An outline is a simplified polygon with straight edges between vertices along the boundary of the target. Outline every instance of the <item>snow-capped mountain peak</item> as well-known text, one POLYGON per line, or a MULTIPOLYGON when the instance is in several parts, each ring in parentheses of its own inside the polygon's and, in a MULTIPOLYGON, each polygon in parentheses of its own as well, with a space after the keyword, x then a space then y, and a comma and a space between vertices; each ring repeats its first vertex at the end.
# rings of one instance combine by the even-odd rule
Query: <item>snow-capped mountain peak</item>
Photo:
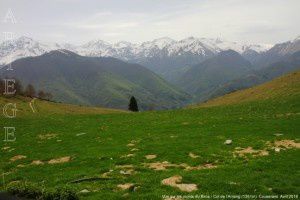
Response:
POLYGON ((293 41, 294 42, 299 41, 300 39, 300 35, 296 37, 293 41))
POLYGON ((25 57, 40 55, 48 51, 48 49, 47 45, 44 45, 38 42, 33 40, 34 39, 27 37, 23 36, 15 40, 9 40, 5 41, 0 44, 0 65, 7 64, 17 59, 25 57))
POLYGON ((259 53, 267 50, 272 47, 270 45, 254 44, 239 44, 241 43, 227 41, 219 38, 203 38, 189 37, 178 41, 167 37, 160 38, 138 44, 122 41, 113 44, 99 39, 88 42, 82 45, 74 45, 67 43, 60 44, 58 43, 42 43, 25 36, 24 36, 12 41, 6 41, 0 44, 0 65, 6 64, 20 58, 30 56, 37 56, 52 50, 62 49, 66 49, 85 56, 109 56, 118 58, 124 60, 137 60, 142 58, 153 57, 174 56, 187 55, 185 54, 191 55, 208 56, 213 55, 221 51, 231 49, 241 53, 248 50, 253 50, 259 53))
POLYGON ((94 49, 98 48, 107 47, 111 46, 111 44, 102 40, 93 40, 87 43, 82 45, 82 47, 87 48, 96 48, 94 49))
POLYGON ((120 41, 118 42, 113 44, 112 46, 115 48, 129 48, 133 46, 134 44, 131 43, 126 41, 120 41))
POLYGON ((167 46, 168 45, 170 45, 174 43, 176 41, 168 37, 161 37, 163 38, 159 38, 152 41, 151 43, 155 45, 160 49, 161 49, 167 46))

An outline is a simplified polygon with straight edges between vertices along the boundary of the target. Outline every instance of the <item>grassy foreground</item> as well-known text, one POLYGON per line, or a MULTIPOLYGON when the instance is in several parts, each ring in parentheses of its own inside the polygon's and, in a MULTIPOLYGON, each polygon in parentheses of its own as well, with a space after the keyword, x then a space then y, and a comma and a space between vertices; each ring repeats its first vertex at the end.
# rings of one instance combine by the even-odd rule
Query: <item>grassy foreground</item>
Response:
POLYGON ((1 157, 0 166, 4 179, 0 185, 2 190, 7 190, 17 184, 34 184, 46 191, 59 187, 69 187, 81 199, 161 199, 166 195, 211 195, 248 194, 253 195, 300 194, 300 154, 299 145, 300 115, 300 103, 299 86, 296 92, 288 93, 280 97, 255 100, 234 105, 228 105, 169 111, 135 113, 89 114, 75 114, 59 112, 47 114, 46 110, 43 114, 34 113, 21 115, 14 119, 1 118, 0 126, 16 126, 16 142, 1 142, 1 157), (182 182, 163 185, 161 181, 174 176, 182 176, 182 182), (184 186, 190 187, 191 192, 181 191, 184 186), (228 139, 232 140, 232 144, 228 145, 223 143, 228 139))

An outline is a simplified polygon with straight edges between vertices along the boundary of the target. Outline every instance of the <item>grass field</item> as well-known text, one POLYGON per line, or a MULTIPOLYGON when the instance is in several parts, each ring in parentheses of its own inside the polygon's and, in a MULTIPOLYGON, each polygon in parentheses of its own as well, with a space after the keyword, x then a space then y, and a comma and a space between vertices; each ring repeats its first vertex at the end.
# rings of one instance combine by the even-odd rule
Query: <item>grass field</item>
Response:
POLYGON ((230 105, 221 105, 210 107, 198 107, 169 111, 158 111, 135 113, 121 113, 117 112, 102 114, 90 113, 76 114, 76 111, 66 113, 57 111, 50 114, 47 110, 41 111, 47 106, 40 104, 40 112, 26 114, 26 100, 24 104, 24 113, 14 119, 1 118, 0 126, 16 126, 16 142, 1 142, 1 174, 4 174, 4 179, 1 183, 2 190, 7 190, 17 184, 35 184, 44 190, 51 190, 58 187, 67 187, 76 192, 80 199, 162 199, 164 195, 203 195, 248 194, 252 195, 293 194, 300 194, 300 148, 299 144, 300 116, 299 73, 294 73, 298 78, 293 82, 290 76, 280 82, 287 82, 289 90, 284 86, 285 95, 263 98, 230 105), (166 178, 182 176, 182 182, 175 183, 166 178), (223 144, 228 139, 233 140, 230 145, 223 144), (189 192, 181 190, 194 190, 189 192))

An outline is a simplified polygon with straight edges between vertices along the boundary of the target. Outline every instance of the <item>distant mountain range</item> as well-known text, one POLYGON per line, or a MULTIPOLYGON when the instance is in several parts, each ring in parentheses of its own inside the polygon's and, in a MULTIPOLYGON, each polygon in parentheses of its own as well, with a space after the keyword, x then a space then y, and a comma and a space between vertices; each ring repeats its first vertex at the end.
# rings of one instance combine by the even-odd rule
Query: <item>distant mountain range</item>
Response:
POLYGON ((82 105, 88 105, 127 109, 129 99, 132 95, 136 97, 141 110, 156 109, 167 109, 180 107, 190 100, 189 95, 175 88, 153 72, 137 64, 132 64, 124 62, 115 58, 97 57, 85 57, 67 50, 54 50, 39 56, 19 59, 12 63, 13 71, 6 70, 5 68, 0 71, 0 77, 14 77, 19 79, 24 84, 33 84, 37 90, 43 90, 52 93, 55 101, 64 102, 82 105))
POLYGON ((37 56, 52 50, 63 49, 69 50, 83 56, 102 57, 114 57, 125 61, 143 63, 149 62, 149 67, 155 68, 159 66, 150 66, 152 58, 168 58, 172 61, 181 58, 183 61, 177 64, 173 62, 173 65, 186 64, 187 61, 194 64, 198 63, 204 59, 225 50, 231 49, 241 53, 250 50, 260 53, 265 51, 272 47, 272 45, 252 44, 241 44, 218 39, 200 38, 191 37, 177 41, 166 37, 157 39, 139 44, 135 44, 123 41, 113 44, 100 40, 94 40, 82 45, 74 45, 66 43, 65 44, 51 43, 45 43, 39 42, 24 36, 15 40, 9 41, 5 41, 0 44, 0 65, 7 64, 17 59, 30 56, 37 56), (193 61, 188 61, 189 57, 194 57, 193 61))
MULTIPOLYGON (((270 80, 284 74, 300 68, 299 61, 300 53, 300 37, 293 40, 272 46, 268 45, 245 45, 217 39, 197 38, 191 37, 178 41, 167 38, 162 38, 139 44, 134 44, 127 42, 121 42, 112 44, 99 40, 92 41, 82 45, 77 46, 70 44, 45 44, 26 37, 22 37, 14 41, 7 41, 0 44, 0 61, 3 65, 9 63, 9 60, 17 60, 12 63, 18 70, 14 70, 17 77, 26 83, 33 83, 37 88, 52 92, 56 100, 71 103, 119 108, 126 108, 129 96, 134 95, 139 99, 143 109, 166 109, 179 107, 189 102, 200 102, 241 89, 247 88, 270 80)), ((3 77, 8 72, 1 72, 3 77)))
POLYGON ((285 58, 286 57, 291 55, 299 51, 300 51, 300 36, 293 40, 278 44, 274 45, 272 48, 267 51, 263 52, 259 55, 258 56, 253 63, 256 68, 261 68, 266 67, 273 63, 277 62, 285 58))
POLYGON ((220 53, 220 54, 201 63, 192 67, 184 73, 182 74, 181 78, 177 81, 177 85, 190 94, 194 95, 193 102, 201 102, 236 91, 258 85, 283 75, 295 71, 300 70, 300 50, 292 54, 282 55, 280 59, 274 59, 274 62, 264 67, 258 69, 252 64, 236 52, 229 50, 220 53))

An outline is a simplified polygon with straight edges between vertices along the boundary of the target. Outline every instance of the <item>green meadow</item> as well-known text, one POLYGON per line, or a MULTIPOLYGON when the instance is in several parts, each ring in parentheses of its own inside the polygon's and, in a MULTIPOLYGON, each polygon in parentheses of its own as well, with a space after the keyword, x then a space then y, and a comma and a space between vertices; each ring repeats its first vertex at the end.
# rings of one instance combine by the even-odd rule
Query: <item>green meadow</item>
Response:
POLYGON ((34 105, 36 112, 32 113, 28 105, 29 99, 1 99, 2 104, 6 101, 15 101, 20 111, 15 119, 1 118, 0 127, 11 126, 15 127, 16 142, 1 142, 1 155, 0 168, 2 177, 0 186, 2 190, 29 197, 37 193, 46 199, 47 191, 59 191, 63 188, 74 193, 73 197, 66 195, 65 199, 162 199, 169 196, 184 195, 269 195, 300 194, 300 156, 299 145, 300 115, 299 72, 293 82, 283 87, 277 87, 282 83, 288 83, 287 79, 277 81, 274 87, 281 91, 290 91, 283 95, 230 104, 213 106, 193 106, 189 108, 167 111, 155 111, 132 113, 106 109, 104 113, 91 108, 85 108, 86 112, 76 112, 80 107, 69 108, 68 106, 57 104, 56 110, 46 102, 35 100, 34 105), (168 185, 161 181, 174 176, 180 176, 182 180, 168 185), (190 187, 191 191, 183 190, 184 186, 190 187), (231 144, 223 144, 227 140, 231 140, 231 144))

